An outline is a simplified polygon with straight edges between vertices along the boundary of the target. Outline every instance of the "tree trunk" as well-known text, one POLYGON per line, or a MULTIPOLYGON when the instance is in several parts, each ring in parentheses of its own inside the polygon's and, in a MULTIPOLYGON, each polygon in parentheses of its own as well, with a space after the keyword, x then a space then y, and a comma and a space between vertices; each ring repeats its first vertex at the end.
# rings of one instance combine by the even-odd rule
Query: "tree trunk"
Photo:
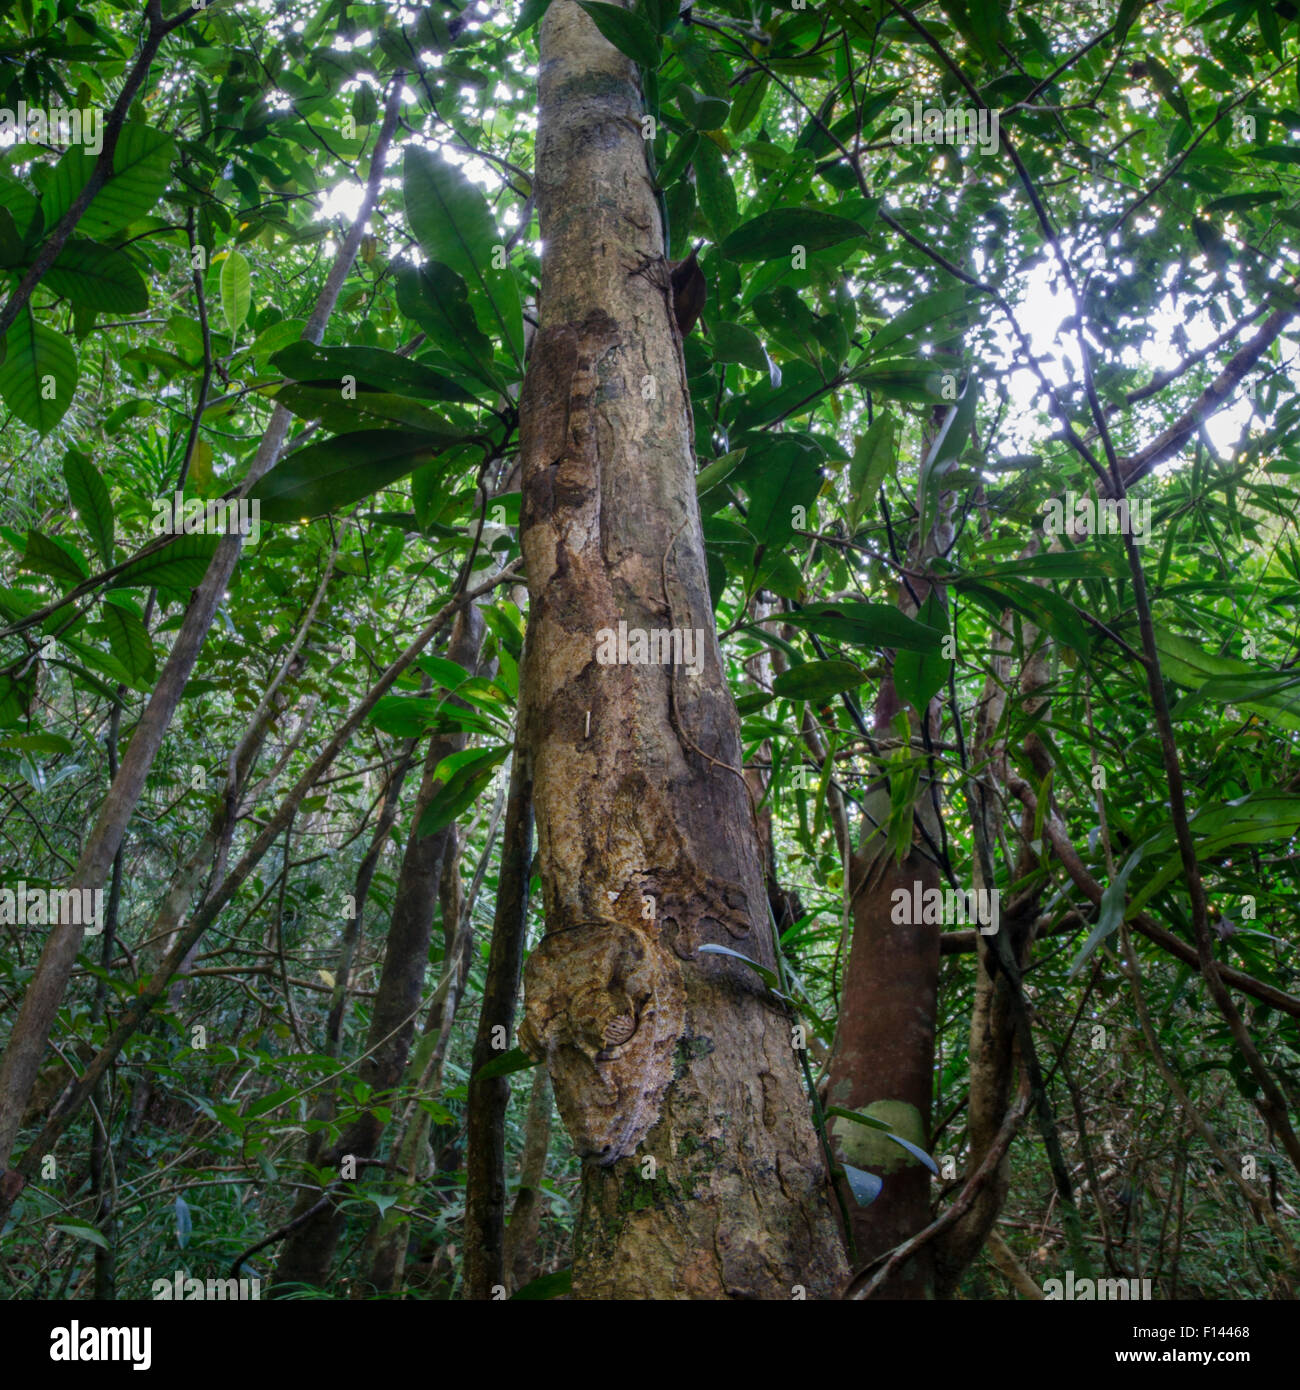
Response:
MULTIPOLYGON (((512 763, 489 959, 471 1064, 466 1121, 466 1198, 464 1228, 464 1286, 467 1299, 490 1299, 496 1287, 505 1285, 505 1118, 511 1090, 507 1076, 481 1076, 482 1069, 500 1053, 513 1032, 529 910, 533 836, 531 789, 517 731, 515 755, 512 763)), ((521 686, 527 678, 527 660, 521 665, 521 686)))
POLYGON ((548 935, 528 960, 522 1045, 547 1058, 561 1115, 584 1161, 582 1203, 575 1235, 575 1298, 779 1298, 833 1296, 846 1275, 823 1161, 799 1076, 790 1019, 746 964, 699 949, 714 943, 773 967, 775 954, 754 819, 740 764, 739 724, 722 669, 705 570, 685 369, 669 292, 661 217, 648 176, 635 71, 572 0, 554 0, 542 24, 536 185, 543 249, 539 331, 521 401, 522 541, 531 593, 522 742, 530 755, 548 935), (704 659, 695 675, 672 664, 601 664, 597 647, 623 621, 632 630, 678 630, 704 659))
MULTIPOLYGON (((933 1088, 941 925, 936 921, 914 920, 915 912, 894 913, 896 891, 917 902, 940 885, 942 832, 935 768, 919 751, 912 751, 911 763, 918 764, 908 843, 892 853, 887 832, 894 814, 890 778, 882 777, 868 789, 860 844, 852 859, 850 890, 853 936, 830 1072, 829 1099, 832 1106, 870 1111, 910 1143, 928 1151, 933 1088)), ((929 1171, 893 1141, 859 1123, 837 1116, 831 1127, 840 1160, 881 1176, 884 1185, 873 1203, 850 1208, 858 1264, 862 1265, 918 1234, 930 1221, 929 1171)), ((908 578, 900 585, 898 608, 914 618, 933 593, 943 600, 943 588, 919 574, 933 556, 946 554, 951 544, 953 493, 943 490, 942 478, 953 464, 932 466, 955 414, 937 406, 922 436, 923 461, 917 499, 917 513, 924 516, 927 487, 936 497, 934 520, 927 533, 916 532, 908 549, 908 578)), ((901 730, 925 744, 939 740, 941 699, 931 698, 921 711, 901 704, 891 663, 874 705, 874 735, 885 740, 901 730)), ((932 1246, 923 1246, 882 1285, 883 1297, 933 1298, 934 1272, 932 1246)))
MULTIPOLYGON (((437 734, 431 739, 395 895, 383 964, 367 1037, 367 1050, 358 1069, 359 1079, 370 1087, 375 1107, 389 1105, 405 1070, 428 963, 429 944, 445 854, 453 828, 422 836, 418 833, 421 817, 443 784, 435 776, 441 760, 465 747, 464 734, 437 734)), ((298 1225, 285 1241, 276 1269, 275 1283, 323 1284, 343 1227, 343 1211, 331 1203, 298 1225)), ((315 1166, 334 1168, 348 1155, 360 1160, 375 1155, 385 1126, 374 1109, 367 1108, 315 1166)), ((467 606, 458 617, 448 647, 448 657, 473 671, 484 632, 484 621, 477 607, 467 606)), ((319 1192, 304 1187, 294 1208, 294 1218, 302 1216, 318 1202, 319 1192)))
POLYGON ((504 1261, 508 1288, 518 1291, 538 1276, 538 1244, 543 1202, 541 1183, 544 1177, 549 1148, 553 1095, 547 1068, 539 1067, 534 1070, 521 1159, 520 1181, 506 1234, 504 1261))

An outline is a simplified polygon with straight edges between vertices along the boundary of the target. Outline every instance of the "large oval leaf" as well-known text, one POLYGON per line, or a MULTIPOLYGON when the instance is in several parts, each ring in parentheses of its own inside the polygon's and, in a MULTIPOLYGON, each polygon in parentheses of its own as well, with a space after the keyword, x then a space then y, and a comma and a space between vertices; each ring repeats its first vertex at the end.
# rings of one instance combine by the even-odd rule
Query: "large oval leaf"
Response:
POLYGON ((847 601, 843 602, 807 604, 797 612, 780 615, 780 621, 805 628, 847 644, 868 647, 889 647, 928 651, 939 647, 944 633, 907 617, 892 605, 847 601))
MULTIPOLYGON (((97 237, 123 229, 149 212, 167 187, 175 147, 170 137, 141 123, 124 125, 114 155, 112 174, 78 221, 76 230, 84 236, 97 237)), ((90 178, 96 158, 82 146, 72 146, 59 161, 42 200, 45 230, 52 231, 90 178)))
POLYGON ((54 292, 64 296, 75 306, 102 312, 131 313, 147 309, 149 300, 144 280, 126 255, 92 241, 74 238, 67 243, 54 264, 45 275, 43 283, 54 292))
POLYGON ((428 433, 396 430, 362 430, 312 444, 291 453, 256 485, 249 497, 260 502, 262 520, 273 522, 293 521, 324 514, 362 499, 395 482, 436 457, 447 445, 431 439, 428 433))
POLYGON ((382 349, 361 346, 321 347, 305 342, 296 342, 274 354, 271 361, 275 368, 301 383, 330 383, 337 391, 348 376, 353 377, 355 385, 380 392, 404 395, 426 400, 474 402, 475 397, 451 378, 397 353, 382 349))
POLYGON ((763 213, 738 227, 723 242, 719 249, 723 257, 737 262, 789 258, 799 246, 811 253, 866 234, 866 228, 862 223, 820 209, 804 208, 785 208, 763 213))
POLYGON ((405 205, 411 229, 425 254, 432 260, 443 263, 460 275, 469 287, 471 306, 480 326, 491 335, 499 337, 521 368, 523 359, 522 311, 516 281, 508 266, 494 267, 494 248, 502 242, 483 192, 459 170, 428 150, 411 145, 405 152, 403 179, 405 205))
POLYGON ((63 418, 75 394, 78 376, 76 353, 67 338, 42 324, 35 323, 29 307, 24 307, 6 335, 6 355, 0 369, 0 396, 17 418, 42 434, 46 434, 63 418))
POLYGON ((222 263, 219 278, 220 292, 223 314, 232 336, 237 334, 248 314, 251 304, 251 283, 248 261, 238 250, 231 250, 222 263))
POLYGON ((107 487, 91 460, 75 449, 70 448, 64 458, 62 469, 70 500, 83 527, 91 538, 101 561, 106 568, 113 563, 114 530, 115 522, 114 511, 107 487))
POLYGON ((598 2, 586 3, 580 0, 581 8, 586 12, 602 35, 623 54, 650 72, 657 70, 660 60, 658 40, 649 25, 640 17, 616 5, 598 2))
POLYGON ((821 701, 847 690, 855 689, 863 683, 866 677, 861 669, 853 663, 840 660, 810 661, 791 668, 777 676, 773 683, 774 694, 792 699, 821 701))

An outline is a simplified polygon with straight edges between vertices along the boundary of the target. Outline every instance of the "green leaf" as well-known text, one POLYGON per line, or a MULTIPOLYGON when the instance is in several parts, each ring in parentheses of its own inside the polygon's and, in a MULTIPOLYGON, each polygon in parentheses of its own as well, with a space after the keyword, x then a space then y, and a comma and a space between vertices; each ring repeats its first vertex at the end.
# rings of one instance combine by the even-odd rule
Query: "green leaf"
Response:
MULTIPOLYGON (((1280 28, 1275 10, 1275 0, 1258 0, 1256 11, 1260 26, 1261 33, 1270 50, 1279 61, 1283 56, 1283 47, 1280 28)), ((1294 10, 1289 13, 1294 17, 1294 10)))
POLYGON ((376 702, 370 721, 375 728, 394 737, 403 738, 416 737, 426 732, 450 728, 487 733, 493 731, 490 722, 455 706, 448 706, 444 700, 411 696, 387 696, 376 702))
POLYGON ((1177 79, 1156 57, 1148 53, 1145 60, 1154 82, 1161 95, 1182 119, 1190 126, 1193 124, 1190 111, 1177 79))
POLYGON ((29 753, 41 753, 59 755, 70 754, 74 749, 72 742, 62 736, 45 733, 9 735, 0 739, 0 748, 29 753))
POLYGON ((770 83, 770 79, 767 73, 756 72, 747 79, 736 92, 729 118, 728 125, 733 134, 740 134, 751 125, 758 115, 770 83))
POLYGON ((32 224, 39 205, 38 200, 26 186, 13 179, 6 177, 0 177, 0 209, 6 210, 10 215, 17 235, 22 238, 32 224))
POLYGON ((0 672, 0 727, 8 727, 26 716, 35 692, 36 673, 34 667, 24 676, 13 676, 0 672))
POLYGON ((33 319, 30 306, 25 306, 9 329, 5 341, 7 351, 0 369, 0 396, 17 418, 41 434, 46 434, 56 426, 68 409, 76 392, 78 373, 76 354, 67 338, 33 319))
POLYGON ((254 357, 260 359, 272 359, 275 354, 300 340, 302 332, 305 327, 305 321, 300 319, 284 319, 270 325, 258 334, 249 350, 254 357))
POLYGON ((974 574, 974 578, 1008 576, 1024 578, 1039 576, 1062 580, 1081 578, 1104 578, 1114 576, 1114 566, 1104 557, 1094 553, 1075 550, 1062 551, 1048 551, 982 567, 974 574))
POLYGON ((1251 157, 1277 163, 1292 164, 1300 164, 1300 149, 1295 146, 1281 145, 1270 145, 1246 151, 1251 157))
POLYGON ((869 501, 874 500, 879 487, 895 457, 896 422, 892 414, 879 410, 870 427, 858 440, 850 466, 850 494, 848 512, 850 531, 856 531, 869 501))
POLYGON ((699 946, 697 954, 718 954, 739 960, 750 967, 764 982, 769 988, 776 989, 780 982, 777 972, 728 947, 710 943, 699 946))
MULTIPOLYGON (((112 174, 77 223, 78 233, 93 238, 119 231, 147 214, 167 187, 176 150, 170 137, 137 122, 124 125, 114 154, 112 174)), ((96 159, 82 146, 72 146, 59 161, 41 202, 46 233, 52 232, 89 179, 96 159)))
POLYGON ((917 362, 905 359, 892 359, 886 362, 868 362, 855 368, 849 379, 864 386, 882 398, 927 405, 948 403, 952 401, 951 382, 960 375, 960 362, 954 359, 942 359, 936 356, 917 362))
POLYGON ((380 429, 354 432, 305 446, 288 455, 255 486, 249 497, 260 502, 262 520, 272 522, 294 521, 322 515, 365 498, 403 478, 417 468, 434 460, 447 445, 423 432, 380 429))
POLYGON ((89 568, 78 550, 70 543, 32 529, 28 532, 26 546, 19 568, 50 576, 69 588, 74 587, 89 576, 89 568))
POLYGON ((631 12, 616 5, 584 0, 580 0, 581 7, 592 20, 602 35, 622 53, 643 68, 652 73, 658 69, 660 61, 658 37, 646 22, 631 12))
POLYGON ((741 262, 759 260, 789 259, 800 246, 809 254, 848 240, 864 236, 867 228, 861 223, 820 209, 808 208, 784 208, 763 213, 741 225, 722 242, 719 252, 724 258, 741 262))
POLYGON ((474 1080, 482 1080, 504 1076, 539 1065, 539 1060, 533 1058, 519 1048, 514 1048, 504 1052, 483 1065, 474 1075, 474 1080))
POLYGON ((755 539, 765 545, 780 546, 790 539, 795 529, 794 507, 801 506, 807 511, 812 507, 822 483, 822 472, 815 452, 797 437, 763 438, 751 446, 742 466, 737 470, 736 477, 748 494, 750 503, 747 524, 755 539))
POLYGON ((20 267, 26 259, 24 243, 11 214, 5 207, 0 207, 0 268, 8 269, 20 267))
POLYGON ((1201 702, 1208 701, 1221 706, 1240 706, 1248 702, 1253 703, 1284 692, 1300 685, 1300 674, 1287 674, 1277 669, 1230 676, 1214 677, 1180 700, 1171 712, 1173 719, 1180 720, 1188 717, 1201 702))
POLYGON ((53 1223, 53 1230, 62 1232, 105 1249, 108 1249, 108 1242, 102 1233, 89 1223, 70 1219, 60 1222, 53 1223))
POLYGON ((547 1300, 556 1298, 571 1292, 572 1284, 572 1272, 571 1267, 536 1278, 522 1287, 511 1296, 511 1301, 520 1300, 547 1300))
MULTIPOLYGON (((901 700, 910 705, 919 714, 925 713, 931 699, 947 684, 952 662, 938 651, 920 652, 902 649, 896 656, 893 671, 896 692, 901 700)), ((917 615, 919 622, 946 635, 949 630, 947 613, 939 593, 933 587, 917 615)))
POLYGON ((142 620, 130 612, 114 604, 104 604, 102 620, 114 656, 137 683, 152 681, 155 672, 155 656, 151 640, 142 620))
POLYGON ((169 543, 130 563, 110 581, 109 588, 136 587, 153 587, 186 590, 198 587, 206 573, 221 537, 214 535, 196 533, 175 536, 169 543))
POLYGON ((246 319, 251 305, 251 284, 248 260, 238 250, 231 250, 225 258, 221 267, 219 281, 223 315, 233 339, 246 319))
POLYGON ((88 240, 74 238, 69 240, 42 282, 54 292, 67 298, 74 306, 99 312, 131 313, 148 309, 149 298, 146 284, 128 257, 123 253, 88 240))
POLYGON ((459 170, 429 150, 409 145, 404 155, 403 184, 406 211, 412 231, 425 254, 432 260, 447 265, 464 279, 471 292, 471 305, 479 324, 500 337, 517 364, 522 367, 523 353, 522 311, 516 282, 508 263, 500 269, 493 267, 494 249, 502 243, 483 192, 459 170))
MULTIPOLYGON (((1157 626, 1154 633, 1163 675, 1194 692, 1199 692, 1211 681, 1237 681, 1238 685, 1218 686, 1220 691, 1225 689, 1232 693, 1217 698, 1224 703, 1230 701, 1238 708, 1283 728, 1300 731, 1300 697, 1281 687, 1272 688, 1267 684, 1251 686, 1263 675, 1272 677, 1275 673, 1261 673, 1258 667, 1238 659, 1219 656, 1206 651, 1193 641, 1157 626)), ((1195 703, 1183 700, 1174 709, 1178 718, 1195 708, 1195 703)))
POLYGON ((747 449, 742 448, 726 454, 715 460, 699 471, 696 478, 697 492, 702 495, 718 485, 736 469, 743 460, 747 449))
POLYGON ((458 365, 496 390, 504 390, 505 382, 494 366, 492 344, 479 328, 469 301, 469 290, 464 278, 449 267, 437 262, 429 262, 419 268, 400 267, 396 275, 398 307, 403 314, 421 327, 433 343, 458 365))
POLYGON ((466 750, 443 759, 435 774, 443 783, 424 811, 417 826, 417 838, 433 834, 449 825, 480 797, 490 783, 497 767, 509 756, 511 750, 508 744, 484 749, 466 750))
POLYGON ((892 605, 846 601, 804 605, 799 611, 780 615, 780 621, 812 630, 841 642, 862 647, 908 649, 920 651, 938 650, 944 633, 909 618, 892 605))
MULTIPOLYGON (((966 293, 963 288, 945 290, 922 296, 872 336, 868 345, 869 352, 874 356, 905 339, 915 336, 925 329, 935 327, 965 309, 966 293)), ((952 337, 952 329, 944 326, 941 337, 952 337)))
POLYGON ((679 107, 688 124, 698 131, 708 131, 719 130, 727 118, 730 108, 730 103, 719 98, 699 95, 685 84, 679 84, 676 92, 679 107))
POLYGON ((351 115, 358 126, 367 126, 373 123, 378 115, 379 105, 374 89, 368 86, 361 86, 354 92, 351 108, 351 115))
POLYGON ((978 600, 992 613, 997 614, 1009 607, 1022 613, 1059 643, 1086 655, 1091 651, 1091 634, 1073 605, 1056 593, 1024 579, 1002 576, 996 582, 968 579, 963 576, 954 576, 949 582, 978 600))
POLYGON ((710 227, 714 241, 721 242, 730 235, 739 217, 734 178, 728 171, 724 162, 722 152, 712 139, 705 137, 700 142, 692 161, 696 176, 696 189, 700 210, 710 227))
POLYGON ((338 384, 325 385, 292 383, 275 392, 276 402, 301 418, 320 421, 330 430, 340 434, 361 430, 401 429, 423 434, 429 444, 447 448, 464 440, 473 430, 472 420, 462 412, 446 407, 435 409, 407 396, 360 390, 346 398, 338 384))
POLYGON ((551 0, 526 0, 519 10, 519 16, 510 37, 514 37, 539 23, 549 7, 551 0))
POLYGON ((666 190, 671 188, 681 176, 689 164, 699 144, 701 138, 699 132, 692 130, 680 137, 671 153, 656 173, 656 185, 659 190, 666 190))
POLYGON ((888 1133, 892 1133, 892 1126, 886 1121, 877 1117, 837 1106, 826 1107, 824 1112, 826 1116, 837 1116, 845 1118, 865 1126, 888 1133))
POLYGON ((1091 957, 1104 939, 1117 930, 1124 916, 1126 886, 1129 878, 1143 857, 1144 848, 1139 846, 1104 891, 1099 907, 1097 920, 1083 946, 1071 964, 1066 979, 1074 979, 1084 965, 1091 957))
POLYGON ((862 670, 853 663, 840 660, 821 660, 807 662, 791 668, 777 676, 773 683, 773 694, 795 700, 822 701, 846 690, 856 689, 867 679, 862 670))
POLYGON ((365 347, 320 347, 299 341, 276 352, 270 360, 277 370, 303 384, 328 385, 341 392, 345 377, 352 377, 357 387, 383 393, 409 396, 423 400, 474 403, 475 397, 451 378, 407 357, 384 349, 365 347))
POLYGON ((846 1164, 841 1166, 854 1199, 861 1206, 868 1206, 878 1197, 884 1185, 882 1179, 876 1175, 861 1169, 846 1164))
POLYGON ((79 521, 90 537, 102 564, 106 568, 113 564, 115 522, 114 511, 106 484, 90 459, 74 448, 69 448, 63 460, 62 470, 71 505, 78 515, 79 521))
POLYGON ((717 321, 710 324, 711 340, 714 358, 718 362, 737 363, 765 373, 769 370, 768 358, 758 337, 753 331, 736 323, 727 321, 717 321))

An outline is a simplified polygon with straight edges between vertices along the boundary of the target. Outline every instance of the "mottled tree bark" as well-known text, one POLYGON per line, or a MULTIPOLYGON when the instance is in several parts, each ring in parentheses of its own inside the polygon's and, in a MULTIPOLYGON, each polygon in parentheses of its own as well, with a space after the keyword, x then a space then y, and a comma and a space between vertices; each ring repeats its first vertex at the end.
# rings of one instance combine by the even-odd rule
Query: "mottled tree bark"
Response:
POLYGON ((754 818, 740 765, 739 727, 716 641, 694 482, 694 445, 685 374, 666 272, 662 222, 647 169, 635 72, 572 0, 554 0, 542 24, 536 189, 543 245, 540 325, 521 402, 522 540, 531 594, 523 740, 530 756, 548 934, 525 970, 527 1009, 520 1043, 548 1059, 561 1115, 585 1161, 572 1282, 575 1298, 784 1298, 833 1296, 846 1275, 823 1162, 792 1045, 791 1021, 747 965, 699 949, 720 944, 772 967, 775 955, 754 818), (600 634, 624 621, 632 629, 689 633, 703 657, 703 671, 690 675, 684 664, 602 664, 596 657, 600 634))

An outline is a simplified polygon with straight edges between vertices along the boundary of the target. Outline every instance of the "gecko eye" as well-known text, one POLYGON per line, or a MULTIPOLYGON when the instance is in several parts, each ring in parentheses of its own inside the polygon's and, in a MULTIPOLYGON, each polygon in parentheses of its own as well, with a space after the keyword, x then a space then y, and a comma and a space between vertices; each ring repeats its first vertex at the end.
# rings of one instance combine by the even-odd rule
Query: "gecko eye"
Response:
POLYGON ((607 1023, 604 1033, 604 1042, 607 1047, 617 1046, 629 1040, 636 1031, 636 1021, 633 1015, 628 1012, 617 1016, 607 1023))

